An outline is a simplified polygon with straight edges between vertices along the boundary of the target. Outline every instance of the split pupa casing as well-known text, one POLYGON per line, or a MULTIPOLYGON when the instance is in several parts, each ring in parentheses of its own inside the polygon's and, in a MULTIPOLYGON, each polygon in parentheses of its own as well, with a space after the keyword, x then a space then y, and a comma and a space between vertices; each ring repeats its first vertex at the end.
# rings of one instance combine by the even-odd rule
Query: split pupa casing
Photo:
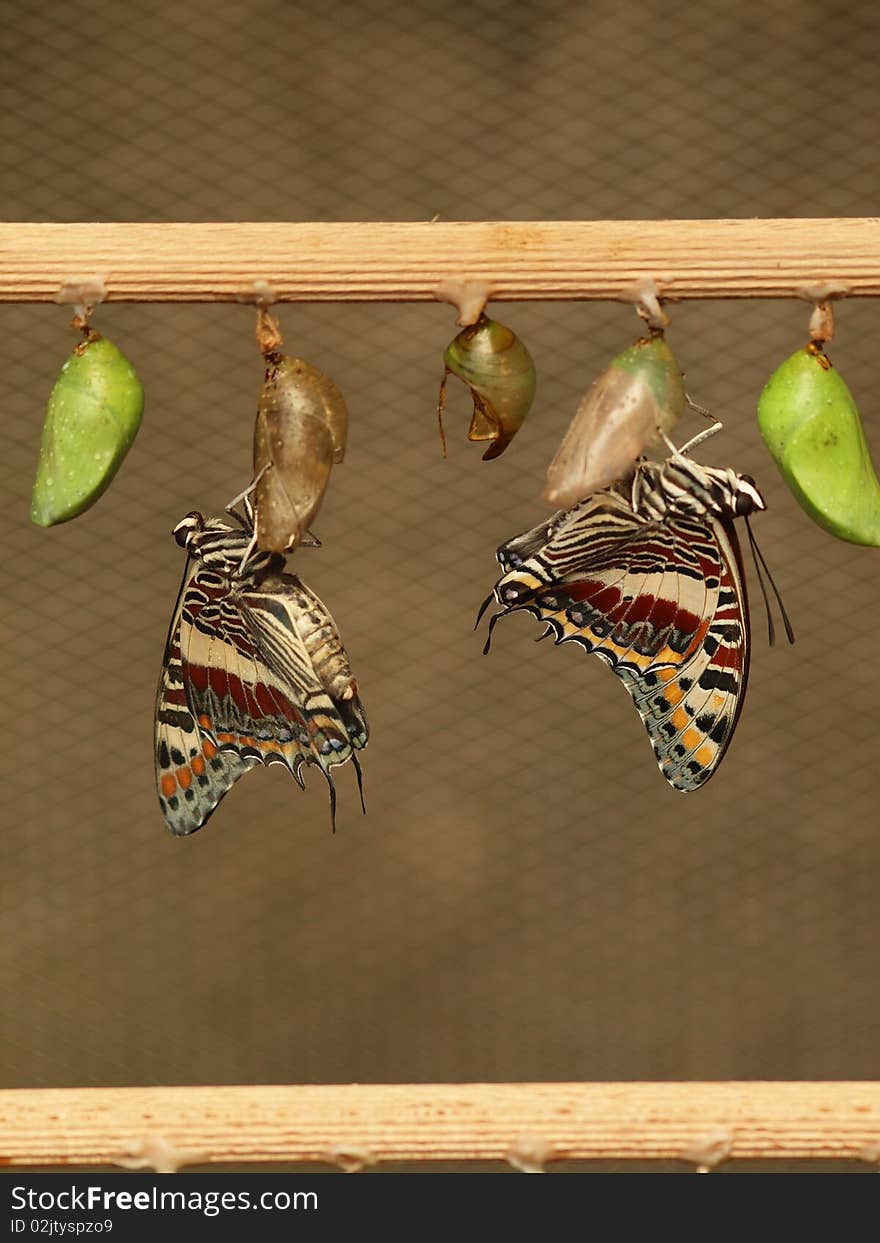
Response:
MULTIPOLYGON (((474 405, 472 420, 468 435, 469 441, 491 441, 482 460, 491 460, 501 455, 523 422, 533 403, 536 389, 536 371, 531 355, 520 339, 507 327, 482 314, 476 323, 463 329, 448 346, 444 355, 446 374, 453 373, 468 386, 474 405)), ((444 394, 441 388, 441 409, 444 394)))
POLYGON ((334 382, 305 360, 278 355, 270 358, 260 396, 254 434, 254 468, 256 483, 253 499, 257 545, 261 550, 283 553, 294 549, 302 540, 319 510, 333 464, 344 459, 347 436, 348 416, 345 400, 334 382))
POLYGON ((617 356, 585 393, 548 471, 544 499, 559 508, 567 508, 630 473, 637 459, 662 431, 669 435, 685 408, 686 398, 683 378, 674 356, 662 334, 641 339, 617 356))
POLYGON ((144 401, 143 386, 132 365, 112 342, 93 331, 86 340, 77 345, 63 366, 48 400, 31 503, 31 521, 44 527, 71 520, 88 509, 107 488, 136 436, 142 417, 144 401))
POLYGON ((789 357, 773 374, 758 399, 758 420, 761 433, 782 475, 800 505, 817 524, 840 539, 863 545, 880 546, 880 484, 872 463, 857 406, 846 383, 818 345, 811 344, 789 357))

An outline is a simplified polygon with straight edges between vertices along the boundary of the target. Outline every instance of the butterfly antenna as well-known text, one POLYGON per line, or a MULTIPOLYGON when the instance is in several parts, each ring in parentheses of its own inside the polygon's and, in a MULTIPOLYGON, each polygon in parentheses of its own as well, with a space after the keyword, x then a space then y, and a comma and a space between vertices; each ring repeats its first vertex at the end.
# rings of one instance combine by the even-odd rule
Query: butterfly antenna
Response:
POLYGON ((759 581, 767 612, 769 643, 773 647, 775 639, 775 628, 773 622, 768 598, 761 574, 762 567, 778 604, 787 638, 790 644, 795 643, 795 635, 781 596, 751 528, 748 515, 745 515, 745 523, 759 581))
POLYGON ((494 599, 494 590, 483 602, 480 607, 475 621, 473 629, 477 629, 487 609, 494 599))
POLYGON ((363 814, 366 815, 366 810, 364 798, 362 768, 356 753, 352 752, 351 758, 355 769, 361 805, 363 814))
POLYGON ((756 543, 747 518, 746 525, 758 581, 764 602, 768 625, 768 640, 771 647, 775 645, 775 629, 768 597, 756 551, 756 543))

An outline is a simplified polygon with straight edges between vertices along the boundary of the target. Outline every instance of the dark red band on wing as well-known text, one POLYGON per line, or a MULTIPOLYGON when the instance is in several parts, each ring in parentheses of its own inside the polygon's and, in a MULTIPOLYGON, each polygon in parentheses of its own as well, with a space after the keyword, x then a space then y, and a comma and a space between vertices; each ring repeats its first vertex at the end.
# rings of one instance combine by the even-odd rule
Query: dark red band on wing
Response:
POLYGON ((203 666, 186 664, 186 670, 187 678, 198 690, 203 691, 207 690, 209 682, 209 677, 208 670, 203 666))
MULTIPOLYGON (((684 634, 695 634, 702 624, 702 619, 689 610, 681 608, 676 601, 648 594, 639 595, 628 600, 624 598, 620 589, 589 580, 564 584, 565 595, 574 602, 587 601, 610 621, 615 623, 625 619, 629 626, 649 621, 656 630, 674 629, 684 634)), ((558 592, 558 588, 554 586, 547 589, 549 594, 558 592)))
POLYGON ((731 646, 722 642, 712 656, 710 664, 714 667, 737 669, 741 668, 743 659, 741 646, 731 646))
MULTIPOLYGON (((613 607, 621 600, 621 593, 619 589, 591 580, 583 580, 564 584, 564 594, 574 602, 588 600, 597 608, 604 612, 613 607)), ((560 589, 555 583, 546 591, 555 593, 560 589)))
POLYGON ((254 686, 253 691, 261 713, 265 715, 275 715, 278 711, 279 706, 278 701, 278 692, 273 696, 268 687, 263 683, 259 683, 254 686))
MULTIPOLYGON (((207 675, 207 682, 218 697, 222 698, 227 694, 230 680, 225 669, 217 666, 204 671, 207 675)), ((194 671, 203 667, 187 664, 186 669, 187 676, 194 682, 194 671)))

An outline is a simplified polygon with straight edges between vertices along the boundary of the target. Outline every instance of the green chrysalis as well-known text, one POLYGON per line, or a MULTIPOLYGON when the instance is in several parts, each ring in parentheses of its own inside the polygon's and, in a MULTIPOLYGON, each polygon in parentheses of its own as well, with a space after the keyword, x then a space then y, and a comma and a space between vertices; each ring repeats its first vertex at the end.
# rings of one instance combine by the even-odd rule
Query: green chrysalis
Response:
POLYGON ((818 343, 811 343, 788 358, 772 375, 759 398, 757 415, 761 433, 785 481, 804 510, 819 525, 838 538, 861 545, 880 546, 880 484, 871 461, 859 413, 851 392, 818 343))
POLYGON ((31 521, 45 527, 68 521, 86 511, 105 491, 135 438, 143 413, 143 386, 132 365, 114 344, 94 331, 76 346, 62 368, 47 404, 31 505, 31 521))

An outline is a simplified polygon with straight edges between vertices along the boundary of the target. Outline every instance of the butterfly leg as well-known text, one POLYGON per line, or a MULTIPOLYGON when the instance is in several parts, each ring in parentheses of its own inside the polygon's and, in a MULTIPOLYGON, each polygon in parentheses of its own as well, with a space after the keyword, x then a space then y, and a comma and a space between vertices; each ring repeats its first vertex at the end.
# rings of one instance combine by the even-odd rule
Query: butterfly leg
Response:
MULTIPOLYGON (((723 423, 716 419, 712 426, 703 430, 690 439, 679 449, 674 444, 665 432, 660 428, 660 435, 673 456, 679 458, 689 454, 691 450, 723 429, 723 423)), ((715 417, 708 412, 698 408, 709 417, 715 417)))
POLYGON ((257 485, 272 464, 268 461, 256 475, 243 491, 236 495, 225 507, 226 512, 237 519, 243 525, 249 527, 253 525, 253 508, 250 498, 257 485), (243 501, 245 505, 245 520, 237 513, 236 506, 243 501))
POLYGON ((245 551, 238 568, 238 572, 239 576, 243 576, 245 572, 245 568, 247 563, 255 549, 257 544, 257 533, 254 531, 245 551))
POLYGON ((708 409, 693 400, 686 391, 685 396, 686 405, 696 413, 720 425, 720 420, 708 409))
MULTIPOLYGON (((634 472, 632 479, 630 502, 633 513, 637 513, 641 512, 641 502, 644 489, 644 475, 646 460, 645 458, 639 458, 636 462, 634 472)), ((658 431, 665 439, 665 433, 658 427, 658 431)))

